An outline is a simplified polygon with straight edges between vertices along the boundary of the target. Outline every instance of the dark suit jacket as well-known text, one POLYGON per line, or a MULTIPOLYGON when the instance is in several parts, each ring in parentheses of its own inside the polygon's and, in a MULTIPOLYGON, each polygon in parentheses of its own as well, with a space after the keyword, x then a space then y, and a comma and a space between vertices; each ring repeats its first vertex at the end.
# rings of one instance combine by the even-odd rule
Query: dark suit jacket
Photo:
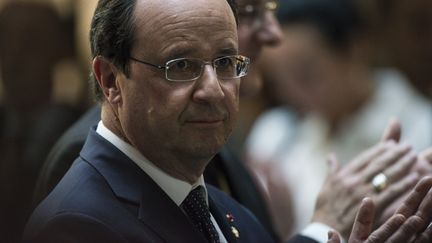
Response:
MULTIPOLYGON (((186 216, 181 210, 163 191, 157 184, 132 161, 109 142, 92 130, 78 158, 50 195, 44 200, 34 212, 26 228, 24 240, 30 242, 189 242, 206 242, 205 238, 194 228, 186 216)), ((209 186, 209 202, 211 211, 228 241, 233 242, 272 242, 271 238, 256 218, 249 211, 226 195, 213 187, 209 186), (236 238, 232 232, 231 227, 235 227, 240 233, 240 238, 236 238), (233 222, 228 221, 226 214, 231 214, 235 217, 233 222)))
MULTIPOLYGON (((204 176, 206 182, 224 191, 236 200, 253 212, 260 221, 272 235, 276 240, 277 237, 273 230, 272 223, 266 205, 262 196, 249 172, 238 158, 225 146, 213 159, 206 168, 204 176)), ((87 112, 71 127, 64 133, 51 150, 41 170, 37 181, 33 198, 33 203, 34 207, 47 196, 69 168, 74 160, 78 157, 79 153, 83 146, 88 133, 91 126, 96 125, 101 118, 100 115, 101 111, 99 106, 95 106, 87 112)))
MULTIPOLYGON (((44 198, 45 198, 63 176, 79 153, 82 148, 90 127, 96 124, 100 119, 100 107, 96 106, 90 110, 62 136, 53 148, 44 164, 37 182, 34 198, 35 206, 44 198)), ((210 165, 206 170, 205 175, 206 180, 216 186, 220 186, 215 176, 219 174, 227 180, 230 194, 238 201, 246 206, 256 214, 261 222, 263 222, 269 232, 273 232, 265 204, 250 175, 242 163, 231 154, 228 149, 224 148, 213 160, 210 165)), ((296 236, 292 242, 316 242, 304 237, 296 236)))

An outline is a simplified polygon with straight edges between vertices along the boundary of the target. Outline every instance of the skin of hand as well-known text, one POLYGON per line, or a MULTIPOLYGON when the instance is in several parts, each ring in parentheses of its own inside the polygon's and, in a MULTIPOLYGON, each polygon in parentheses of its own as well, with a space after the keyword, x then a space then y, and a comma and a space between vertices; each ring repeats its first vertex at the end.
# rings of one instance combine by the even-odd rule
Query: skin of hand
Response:
MULTIPOLYGON (((401 133, 399 124, 396 120, 392 120, 385 131, 381 142, 362 153, 345 166, 340 167, 335 156, 330 154, 329 161, 329 173, 318 197, 312 221, 324 223, 338 231, 344 238, 348 239, 357 210, 364 197, 368 196, 375 203, 377 212, 383 212, 387 205, 394 201, 412 188, 418 180, 418 174, 414 173, 409 173, 416 160, 416 155, 411 150, 410 146, 403 144, 397 144, 401 133), (380 192, 375 191, 371 183, 372 178, 379 173, 383 173, 387 176, 389 185, 386 189, 380 192)), ((377 213, 376 218, 382 215, 377 213)))
MULTIPOLYGON (((426 243, 432 241, 432 227, 428 227, 432 220, 432 177, 424 177, 415 187, 397 210, 394 215, 371 234, 376 209, 373 201, 369 198, 364 199, 357 214, 348 243, 426 243)), ((340 243, 339 235, 334 231, 330 231, 328 237, 328 243, 340 243)))
MULTIPOLYGON (((410 172, 419 174, 420 177, 425 176, 432 175, 432 148, 429 148, 419 153, 416 162, 412 168, 410 172)), ((394 118, 390 120, 389 125, 384 133, 382 137, 382 141, 392 140, 399 141, 401 136, 401 128, 400 123, 394 118)), ((392 216, 402 202, 406 199, 408 195, 400 197, 387 207, 377 222, 377 226, 383 224, 386 220, 392 216)))

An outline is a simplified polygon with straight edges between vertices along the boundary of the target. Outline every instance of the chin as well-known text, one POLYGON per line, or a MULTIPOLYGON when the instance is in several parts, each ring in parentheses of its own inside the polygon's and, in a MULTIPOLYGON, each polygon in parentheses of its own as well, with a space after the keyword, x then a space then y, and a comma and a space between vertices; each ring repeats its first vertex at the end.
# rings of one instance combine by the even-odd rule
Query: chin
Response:
POLYGON ((188 146, 185 150, 189 151, 189 154, 194 157, 205 158, 211 158, 220 151, 223 146, 225 145, 225 141, 210 141, 204 142, 202 141, 195 144, 196 145, 188 146))

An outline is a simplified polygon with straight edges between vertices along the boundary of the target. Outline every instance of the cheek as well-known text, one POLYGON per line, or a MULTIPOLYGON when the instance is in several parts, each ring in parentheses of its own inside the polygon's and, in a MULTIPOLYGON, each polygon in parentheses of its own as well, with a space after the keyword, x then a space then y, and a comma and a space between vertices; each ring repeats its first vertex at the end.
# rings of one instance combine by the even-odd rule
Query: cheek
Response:
POLYGON ((236 107, 238 106, 239 101, 240 83, 241 83, 240 79, 236 79, 238 80, 234 80, 231 82, 221 83, 221 86, 223 90, 226 97, 226 101, 236 107))
POLYGON ((221 83, 221 87, 225 95, 224 102, 223 100, 225 108, 229 114, 229 125, 227 126, 233 126, 237 119, 237 116, 239 108, 239 96, 240 80, 234 80, 231 82, 223 82, 221 83))
POLYGON ((164 123, 171 123, 179 121, 183 112, 185 111, 191 99, 192 87, 186 86, 186 85, 181 87, 177 86, 172 86, 169 85, 161 87, 155 87, 151 92, 147 94, 149 96, 148 103, 149 101, 147 113, 150 119, 152 119, 155 124, 153 125, 157 126, 159 122, 164 123))

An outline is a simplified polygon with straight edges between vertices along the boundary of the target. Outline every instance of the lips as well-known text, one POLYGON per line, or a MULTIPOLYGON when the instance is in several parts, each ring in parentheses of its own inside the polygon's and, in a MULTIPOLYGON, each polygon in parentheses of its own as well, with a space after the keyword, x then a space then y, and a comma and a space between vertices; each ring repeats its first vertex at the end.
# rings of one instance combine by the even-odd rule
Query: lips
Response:
POLYGON ((228 110, 221 106, 196 105, 189 107, 181 116, 180 120, 182 123, 197 124, 203 124, 201 125, 210 124, 216 124, 227 121, 230 116, 228 110))
POLYGON ((196 118, 188 120, 185 122, 190 123, 195 123, 210 124, 215 123, 222 122, 226 119, 222 118, 196 118))

